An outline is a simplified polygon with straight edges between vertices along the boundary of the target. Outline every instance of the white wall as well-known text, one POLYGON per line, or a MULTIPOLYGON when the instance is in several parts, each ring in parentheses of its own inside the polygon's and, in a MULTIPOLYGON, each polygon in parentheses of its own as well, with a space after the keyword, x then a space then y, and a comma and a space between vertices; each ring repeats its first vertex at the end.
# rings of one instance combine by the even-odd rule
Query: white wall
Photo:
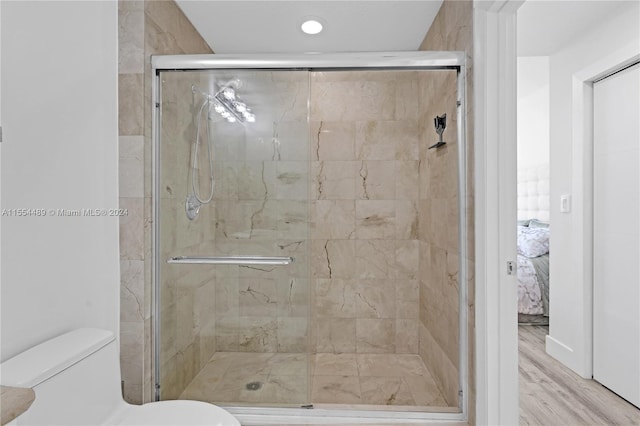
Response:
POLYGON ((517 62, 517 159, 519 169, 549 164, 549 56, 536 56, 534 57, 518 57, 517 62))
MULTIPOLYGON (((1 159, 2 209, 52 209, 117 208, 118 125, 117 120, 117 46, 118 40, 117 1, 92 2, 14 2, 2 1, 1 25, 3 150, 1 159)), ((2 217, 1 325, 2 337, 0 358, 4 360, 36 343, 77 327, 94 326, 118 331, 119 303, 118 217, 53 217, 48 213, 46 217, 2 217)))
POLYGON ((547 341, 547 351, 580 375, 587 377, 591 376, 590 327, 591 284, 585 279, 590 268, 577 253, 582 253, 584 243, 583 236, 582 217, 588 217, 589 212, 580 210, 581 201, 590 197, 589 193, 579 193, 583 183, 572 177, 577 166, 573 162, 582 140, 578 138, 573 142, 574 131, 589 132, 588 124, 582 129, 575 130, 573 125, 581 100, 573 100, 573 90, 578 82, 574 77, 605 58, 614 56, 621 50, 640 53, 640 2, 629 2, 619 8, 597 26, 591 27, 586 35, 577 39, 550 57, 550 126, 551 144, 550 148, 551 200, 551 220, 553 227, 550 250, 553 259, 550 265, 550 320, 550 331, 547 341), (572 213, 559 213, 560 194, 572 194, 572 213))

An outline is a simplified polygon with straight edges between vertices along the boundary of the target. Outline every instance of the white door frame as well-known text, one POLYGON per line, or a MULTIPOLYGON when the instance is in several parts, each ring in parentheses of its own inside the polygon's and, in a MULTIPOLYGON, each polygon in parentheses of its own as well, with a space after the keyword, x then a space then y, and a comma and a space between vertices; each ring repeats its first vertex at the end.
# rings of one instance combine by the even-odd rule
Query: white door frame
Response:
MULTIPOLYGON (((506 261, 515 260, 516 186, 516 11, 524 2, 520 0, 474 0, 474 113, 475 253, 475 273, 476 423, 480 425, 504 425, 517 424, 519 420, 517 346, 517 291, 514 277, 507 274, 506 261)), ((583 376, 591 375, 592 368, 592 265, 592 155, 593 81, 640 59, 638 43, 632 41, 616 49, 607 56, 574 74, 573 83, 573 201, 574 229, 584 239, 574 260, 585 266, 580 272, 585 280, 584 306, 585 318, 584 325, 587 338, 583 345, 585 369, 583 376)))
POLYGON ((516 76, 516 12, 523 2, 514 0, 474 0, 474 136, 475 224, 476 358, 476 423, 480 425, 517 425, 519 418, 518 397, 517 316, 517 288, 515 276, 507 273, 507 262, 516 260, 516 76))
POLYGON ((640 60, 638 42, 631 41, 618 47, 608 55, 576 72, 572 77, 572 231, 573 239, 572 264, 581 266, 575 269, 575 281, 583 283, 582 300, 582 340, 578 358, 573 351, 550 336, 546 337, 546 352, 585 378, 592 378, 593 372, 593 108, 593 83, 598 80, 616 71, 624 68, 640 60))

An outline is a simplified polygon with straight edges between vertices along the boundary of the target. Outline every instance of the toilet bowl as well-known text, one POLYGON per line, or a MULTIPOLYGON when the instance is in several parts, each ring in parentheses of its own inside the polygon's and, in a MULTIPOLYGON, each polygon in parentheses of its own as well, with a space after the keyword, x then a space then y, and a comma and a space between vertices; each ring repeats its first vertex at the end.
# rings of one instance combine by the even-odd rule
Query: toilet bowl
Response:
POLYGON ((116 425, 139 426, 199 425, 204 426, 240 426, 238 420, 225 410, 210 403, 183 400, 154 402, 139 406, 126 403, 121 396, 120 381, 119 353, 113 333, 106 330, 85 328, 72 331, 38 345, 0 364, 0 383, 5 386, 34 388, 36 397, 30 408, 11 423, 17 425, 63 425, 67 426, 116 425))

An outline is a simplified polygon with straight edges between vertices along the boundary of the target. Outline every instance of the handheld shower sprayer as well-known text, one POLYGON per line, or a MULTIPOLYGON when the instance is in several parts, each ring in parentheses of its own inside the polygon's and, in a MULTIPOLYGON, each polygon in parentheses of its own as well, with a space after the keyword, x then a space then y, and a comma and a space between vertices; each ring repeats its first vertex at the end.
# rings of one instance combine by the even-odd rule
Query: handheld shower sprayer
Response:
MULTIPOLYGON (((196 125, 196 134, 194 144, 193 162, 191 169, 191 193, 188 194, 185 203, 185 209, 187 217, 192 221, 198 216, 200 207, 209 203, 213 198, 215 185, 214 174, 210 121, 209 115, 212 108, 212 101, 211 97, 207 95, 200 107, 197 114, 196 125), (205 115, 205 124, 204 128, 206 137, 208 158, 210 187, 208 196, 204 197, 200 194, 200 186, 198 170, 199 152, 201 133, 201 123, 203 115, 205 115)), ((197 92, 195 86, 192 86, 193 93, 197 92)))

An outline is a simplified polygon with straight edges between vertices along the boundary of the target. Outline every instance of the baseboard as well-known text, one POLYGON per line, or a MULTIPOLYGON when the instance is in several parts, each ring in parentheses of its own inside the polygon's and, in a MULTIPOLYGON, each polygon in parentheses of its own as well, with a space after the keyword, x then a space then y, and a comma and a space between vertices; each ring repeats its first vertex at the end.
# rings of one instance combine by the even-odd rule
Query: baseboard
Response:
POLYGON ((573 349, 554 338, 550 335, 545 336, 545 349, 546 353, 560 362, 569 368, 573 370, 572 365, 574 361, 575 354, 573 349))

